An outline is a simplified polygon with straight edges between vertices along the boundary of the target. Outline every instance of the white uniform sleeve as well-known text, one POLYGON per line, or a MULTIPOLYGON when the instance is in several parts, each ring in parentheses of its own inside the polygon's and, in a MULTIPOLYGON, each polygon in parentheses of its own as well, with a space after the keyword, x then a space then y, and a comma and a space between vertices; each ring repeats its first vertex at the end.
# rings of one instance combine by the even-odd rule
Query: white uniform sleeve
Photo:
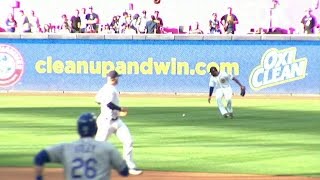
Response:
POLYGON ((56 145, 46 148, 45 149, 48 153, 50 159, 50 163, 51 162, 61 163, 63 160, 63 156, 64 146, 67 144, 63 143, 61 144, 56 145))
POLYGON ((232 80, 234 76, 231 74, 225 73, 227 72, 221 71, 223 72, 220 72, 222 77, 229 78, 227 79, 232 80))
POLYGON ((98 91, 98 92, 95 97, 95 99, 97 103, 101 103, 102 101, 103 96, 104 92, 102 91, 104 91, 104 87, 102 88, 98 91))
POLYGON ((113 96, 113 94, 112 89, 104 86, 104 87, 99 90, 95 98, 96 102, 99 103, 106 103, 106 104, 110 102, 112 102, 113 96))
POLYGON ((215 86, 214 79, 211 75, 209 82, 209 87, 214 87, 215 86))
POLYGON ((118 150, 113 146, 112 147, 110 156, 111 158, 111 165, 113 168, 114 169, 118 171, 119 172, 123 170, 126 166, 126 164, 125 159, 124 161, 118 150))

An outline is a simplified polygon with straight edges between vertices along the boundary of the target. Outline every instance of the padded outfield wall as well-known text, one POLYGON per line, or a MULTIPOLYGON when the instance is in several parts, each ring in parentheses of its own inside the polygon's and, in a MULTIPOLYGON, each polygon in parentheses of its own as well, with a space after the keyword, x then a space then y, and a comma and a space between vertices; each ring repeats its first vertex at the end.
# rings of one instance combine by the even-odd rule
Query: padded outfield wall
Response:
MULTIPOLYGON (((177 35, 153 35, 119 36, 72 34, 68 35, 46 34, 36 35, 0 34, 0 90, 10 91, 97 91, 106 81, 106 75, 111 69, 115 69, 122 74, 119 90, 123 92, 141 92, 190 93, 208 93, 209 67, 215 66, 236 76, 247 88, 249 94, 320 94, 320 42, 318 36, 261 36, 257 35, 237 36, 215 36, 203 35, 199 36, 177 35)), ((236 93, 240 90, 235 83, 232 84, 236 93)))

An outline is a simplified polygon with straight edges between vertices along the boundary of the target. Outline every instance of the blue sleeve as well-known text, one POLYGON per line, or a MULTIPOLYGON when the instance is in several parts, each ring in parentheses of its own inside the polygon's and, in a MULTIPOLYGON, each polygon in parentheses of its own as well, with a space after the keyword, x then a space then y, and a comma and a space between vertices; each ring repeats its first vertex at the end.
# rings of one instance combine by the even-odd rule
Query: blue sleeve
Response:
POLYGON ((108 107, 113 110, 116 110, 121 111, 121 107, 118 106, 111 102, 110 101, 107 105, 107 107, 108 107))
POLYGON ((122 176, 128 176, 129 174, 129 170, 127 165, 122 169, 124 170, 119 171, 119 174, 122 176))
POLYGON ((38 166, 43 166, 45 163, 50 162, 49 154, 48 154, 46 150, 44 150, 40 151, 35 157, 34 160, 34 164, 38 166))
POLYGON ((209 92, 209 97, 211 97, 213 93, 214 87, 210 87, 209 92))

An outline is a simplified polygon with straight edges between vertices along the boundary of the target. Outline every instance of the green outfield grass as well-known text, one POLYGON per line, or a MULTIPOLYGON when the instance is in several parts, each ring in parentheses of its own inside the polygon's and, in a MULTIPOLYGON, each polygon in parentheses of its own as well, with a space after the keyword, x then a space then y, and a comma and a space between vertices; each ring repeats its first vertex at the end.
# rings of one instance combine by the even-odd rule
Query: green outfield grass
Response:
MULTIPOLYGON (((223 119, 219 114, 215 102, 209 105, 205 97, 184 98, 130 97, 121 97, 122 105, 129 107, 129 115, 124 120, 133 134, 135 143, 134 158, 140 168, 148 170, 183 171, 259 174, 320 176, 320 99, 267 99, 237 98, 233 100, 235 119, 223 119), (181 115, 185 113, 185 118, 181 115)), ((77 139, 75 122, 80 113, 87 112, 100 112, 92 97, 81 97, 27 96, 8 96, 0 95, 0 166, 32 166, 33 155, 45 146, 61 142, 68 142, 77 139)), ((117 147, 121 148, 120 142, 114 136, 110 139, 117 147)))

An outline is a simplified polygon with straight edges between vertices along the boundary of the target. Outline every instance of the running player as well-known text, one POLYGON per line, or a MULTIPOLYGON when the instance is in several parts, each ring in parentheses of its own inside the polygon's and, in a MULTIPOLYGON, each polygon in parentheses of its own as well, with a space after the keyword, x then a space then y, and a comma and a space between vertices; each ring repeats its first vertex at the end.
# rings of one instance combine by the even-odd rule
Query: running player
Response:
POLYGON ((110 180, 111 169, 116 169, 121 176, 129 176, 128 168, 125 161, 122 158, 119 152, 112 144, 105 142, 99 142, 94 140, 94 137, 97 131, 96 116, 92 113, 84 113, 79 118, 77 122, 78 132, 81 138, 79 140, 69 143, 63 143, 51 146, 44 149, 37 154, 34 159, 36 174, 36 180, 42 180, 43 176, 44 164, 46 163, 53 162, 63 164, 64 168, 65 179, 71 180, 75 179, 80 180, 85 180, 89 179, 96 180, 110 180))
POLYGON ((96 101, 101 107, 101 112, 97 120, 98 129, 97 134, 95 138, 98 141, 104 141, 109 138, 112 134, 116 134, 116 135, 123 145, 123 156, 129 168, 129 173, 132 175, 138 175, 142 173, 142 170, 137 168, 133 160, 133 140, 130 132, 128 128, 125 123, 119 118, 120 112, 127 112, 127 108, 123 107, 120 107, 119 97, 119 93, 115 87, 118 83, 120 75, 115 71, 110 71, 107 78, 107 82, 99 91, 96 96, 96 101))

